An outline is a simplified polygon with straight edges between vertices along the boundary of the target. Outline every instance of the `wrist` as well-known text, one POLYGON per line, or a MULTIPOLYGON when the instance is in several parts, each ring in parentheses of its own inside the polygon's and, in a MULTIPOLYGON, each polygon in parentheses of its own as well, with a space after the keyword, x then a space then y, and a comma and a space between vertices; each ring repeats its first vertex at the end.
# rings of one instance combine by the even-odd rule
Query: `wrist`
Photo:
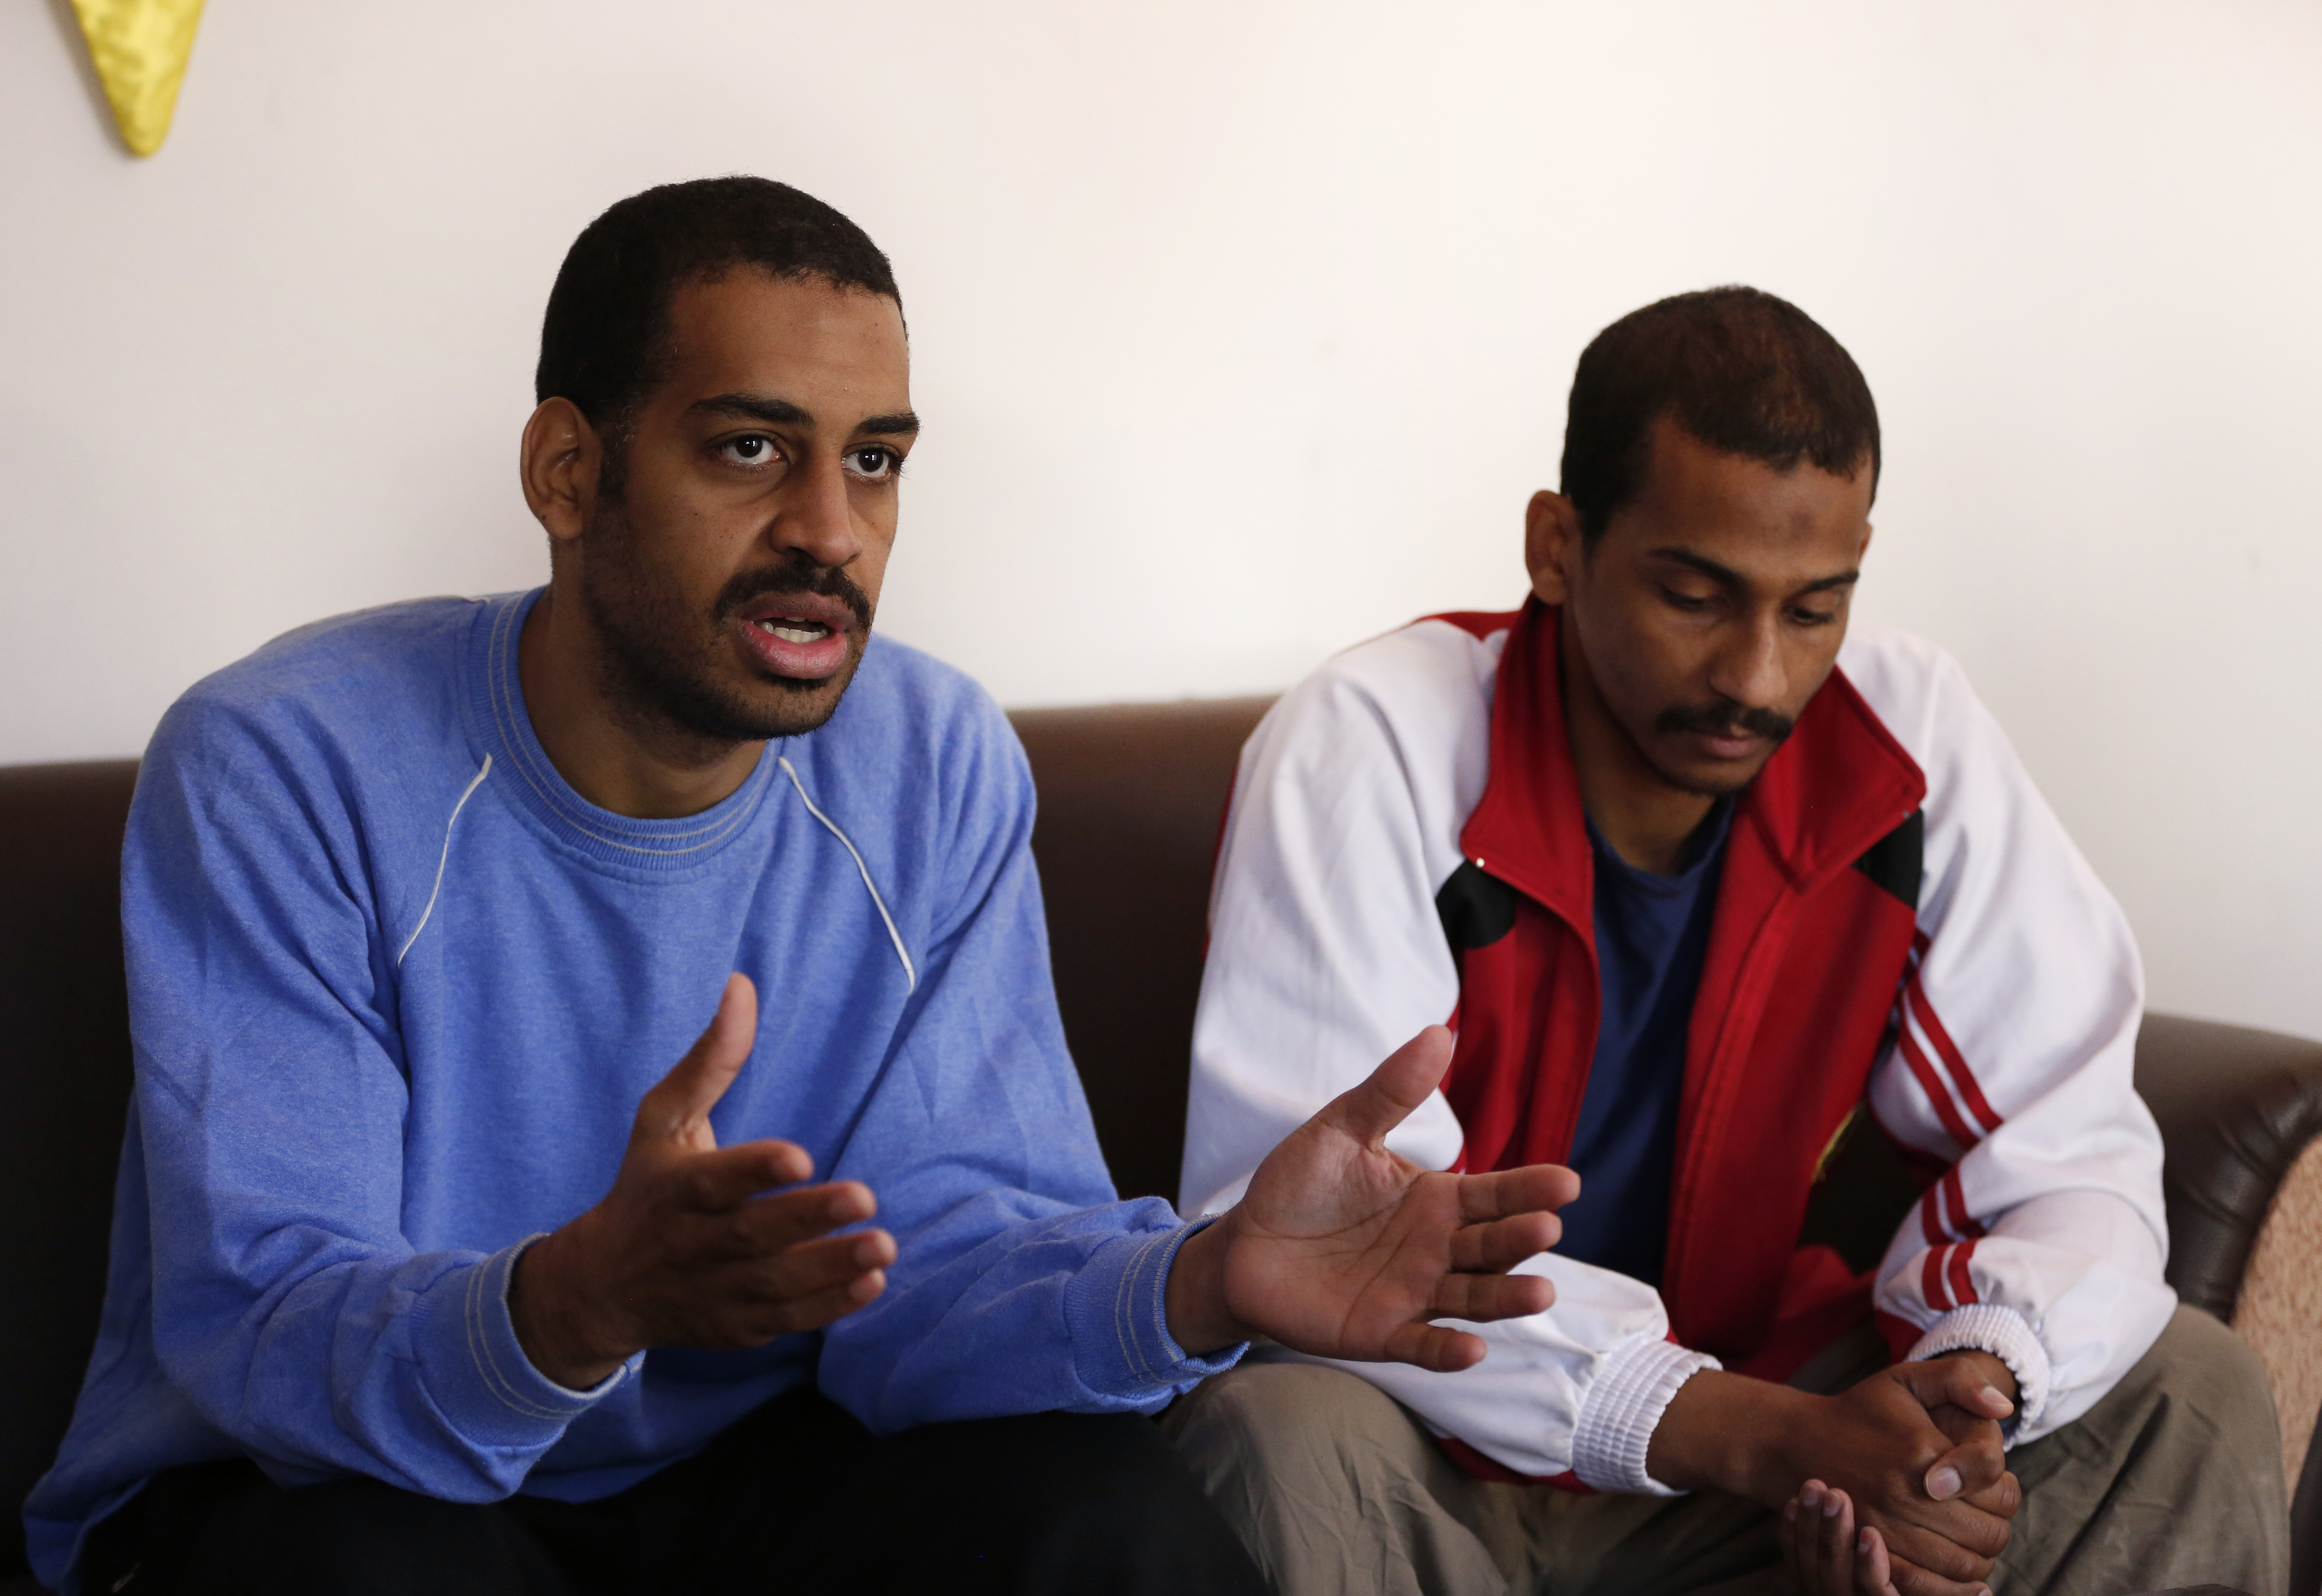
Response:
POLYGON ((1169 1336, 1188 1356, 1202 1357, 1255 1337, 1255 1332, 1237 1319, 1227 1304, 1225 1289, 1227 1256, 1238 1230, 1239 1207, 1188 1235, 1176 1249, 1165 1290, 1165 1310, 1169 1336))
POLYGON ((1782 1505, 1804 1476, 1790 1463, 1791 1440, 1812 1428, 1815 1409, 1824 1399, 1777 1383, 1716 1370, 1705 1370, 1689 1378, 1673 1397, 1654 1430, 1648 1448, 1647 1465, 1650 1477, 1676 1491, 1717 1490, 1771 1507, 1782 1505))
POLYGON ((518 1345, 537 1373, 554 1383, 574 1391, 588 1391, 612 1374, 637 1349, 607 1322, 613 1317, 592 1305, 584 1272, 576 1266, 573 1226, 568 1226, 536 1241, 518 1257, 509 1277, 508 1309, 518 1345))

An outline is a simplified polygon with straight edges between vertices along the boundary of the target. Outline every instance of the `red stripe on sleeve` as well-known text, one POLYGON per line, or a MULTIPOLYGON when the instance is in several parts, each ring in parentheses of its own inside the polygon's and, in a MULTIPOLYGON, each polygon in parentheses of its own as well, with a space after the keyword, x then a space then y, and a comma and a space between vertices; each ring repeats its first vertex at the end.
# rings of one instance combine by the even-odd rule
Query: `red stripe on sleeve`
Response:
POLYGON ((1923 1028, 1935 1046, 1961 1095, 1987 1134, 1997 1130, 2004 1122, 1987 1099, 1959 1049, 1949 1036, 1926 996, 1918 969, 1913 968, 1907 978, 1906 989, 1912 1007, 1923 1028))
POLYGON ((1969 1270, 1969 1263, 1977 1243, 1971 1240, 1952 1247, 1947 1276, 1954 1306, 1963 1306, 1979 1300, 1969 1270))
POLYGON ((1946 1130, 1962 1149, 1973 1146, 1980 1138, 1958 1112, 1951 1095, 1913 1037, 1907 1024, 1898 1034, 1898 1044, 1909 1068, 1929 1099, 1946 1130))
POLYGON ((1953 1306, 1945 1294, 1943 1263, 1948 1246, 1929 1249, 1923 1268, 1922 1289, 1924 1300, 1929 1308, 1939 1311, 1947 1310, 1953 1306))
POLYGON ((1942 1186, 1938 1183, 1928 1188, 1919 1205, 1924 1240, 1931 1246, 1939 1245, 1947 1239, 1946 1227, 1940 1215, 1942 1186))
POLYGON ((1951 1216, 1945 1222, 1952 1235, 1978 1239, 1987 1234, 1985 1227, 1972 1217, 1964 1200, 1958 1165, 1954 1165, 1944 1176, 1940 1183, 1946 1192, 1951 1216))

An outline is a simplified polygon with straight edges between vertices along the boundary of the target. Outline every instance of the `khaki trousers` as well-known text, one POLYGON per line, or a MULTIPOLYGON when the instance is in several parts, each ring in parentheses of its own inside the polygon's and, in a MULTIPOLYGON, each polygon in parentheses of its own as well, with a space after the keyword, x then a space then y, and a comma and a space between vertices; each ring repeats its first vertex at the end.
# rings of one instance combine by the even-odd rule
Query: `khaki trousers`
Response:
MULTIPOLYGON (((1336 1369, 1289 1362, 1253 1362, 1202 1383, 1162 1420, 1188 1463, 1284 1596, 1649 1596, 1659 1592, 1775 1593, 1787 1591, 1772 1512, 1714 1491, 1671 1499, 1568 1491, 1477 1481, 1451 1463, 1412 1415, 1367 1382, 1336 1369)), ((2026 1496, 1993 1582, 1995 1596, 2112 1596, 2216 1582, 2259 1596, 2282 1596, 2288 1579, 2287 1503, 2272 1394, 2254 1354, 2216 1319, 2181 1306, 2158 1341, 2105 1399, 2071 1425, 2009 1454, 2026 1496)), ((1809 1363, 1792 1383, 1815 1391, 1839 1391, 1885 1363, 1885 1351, 1868 1326, 1809 1363)))

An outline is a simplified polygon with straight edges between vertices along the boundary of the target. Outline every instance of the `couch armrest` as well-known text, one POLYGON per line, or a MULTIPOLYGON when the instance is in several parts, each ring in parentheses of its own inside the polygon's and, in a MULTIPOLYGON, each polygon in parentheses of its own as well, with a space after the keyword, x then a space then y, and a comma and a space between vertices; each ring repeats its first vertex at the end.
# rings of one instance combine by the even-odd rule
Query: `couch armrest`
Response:
POLYGON ((2322 1127, 2322 1044, 2281 1034, 2149 1012, 2137 1044, 2135 1084, 2159 1122, 2165 1146, 2164 1186, 2171 1246, 2167 1278, 2182 1300, 2231 1322, 2253 1244, 2285 1177, 2322 1127))
POLYGON ((2322 1044, 2273 1033, 2148 1013, 2137 1044, 2136 1087, 2159 1120, 2164 1142, 2164 1193, 2171 1237, 2167 1277, 2182 1300, 2230 1323, 2264 1364, 2281 1419, 2285 1473, 2291 1490, 2292 1592, 2307 1596, 2322 1588, 2322 1458, 2312 1443, 2322 1398, 2322 1044))

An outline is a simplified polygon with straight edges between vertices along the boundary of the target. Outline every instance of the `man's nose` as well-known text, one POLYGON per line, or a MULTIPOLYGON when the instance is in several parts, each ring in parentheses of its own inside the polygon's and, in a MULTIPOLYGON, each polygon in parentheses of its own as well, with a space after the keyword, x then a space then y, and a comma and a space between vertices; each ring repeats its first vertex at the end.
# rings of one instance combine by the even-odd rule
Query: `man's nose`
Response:
POLYGON ((847 565, 860 553, 862 543, 855 531, 847 477, 841 461, 835 457, 816 457, 791 479, 795 487, 768 533, 777 548, 804 552, 819 568, 835 569, 847 565))
POLYGON ((1710 686, 1722 697, 1748 709, 1778 708, 1786 701, 1787 683, 1778 617, 1770 614, 1753 617, 1735 632, 1715 660, 1710 686))

